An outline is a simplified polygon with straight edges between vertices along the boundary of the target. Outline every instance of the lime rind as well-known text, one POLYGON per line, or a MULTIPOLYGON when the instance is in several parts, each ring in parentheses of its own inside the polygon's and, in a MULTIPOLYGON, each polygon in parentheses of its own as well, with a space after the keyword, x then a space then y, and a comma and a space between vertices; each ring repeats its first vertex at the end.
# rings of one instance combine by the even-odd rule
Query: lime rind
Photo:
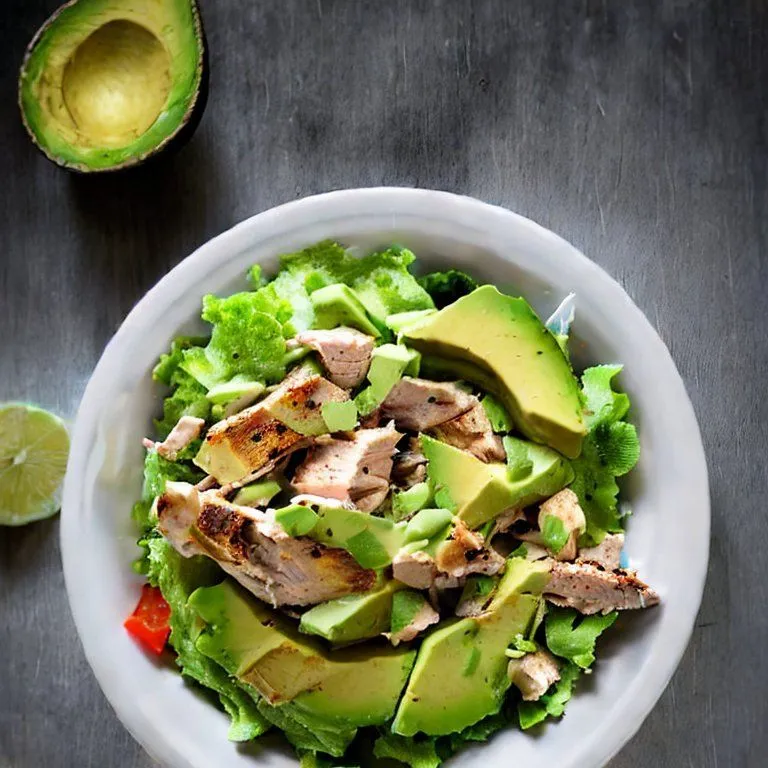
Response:
POLYGON ((69 436, 64 422, 52 413, 38 407, 22 403, 6 403, 0 405, 0 525, 17 526, 52 516, 59 510, 61 485, 66 469, 69 446, 69 436))

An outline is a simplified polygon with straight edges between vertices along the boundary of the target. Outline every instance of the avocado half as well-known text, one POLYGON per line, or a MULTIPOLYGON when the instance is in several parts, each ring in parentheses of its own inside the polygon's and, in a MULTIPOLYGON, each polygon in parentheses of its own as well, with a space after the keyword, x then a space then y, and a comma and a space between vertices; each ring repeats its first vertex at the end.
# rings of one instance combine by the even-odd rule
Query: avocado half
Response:
POLYGON ((72 0, 57 10, 40 28, 28 46, 19 79, 19 103, 24 124, 37 147, 56 164, 81 172, 113 171, 141 164, 150 158, 184 143, 196 129, 207 101, 208 82, 206 41, 196 0, 72 0))

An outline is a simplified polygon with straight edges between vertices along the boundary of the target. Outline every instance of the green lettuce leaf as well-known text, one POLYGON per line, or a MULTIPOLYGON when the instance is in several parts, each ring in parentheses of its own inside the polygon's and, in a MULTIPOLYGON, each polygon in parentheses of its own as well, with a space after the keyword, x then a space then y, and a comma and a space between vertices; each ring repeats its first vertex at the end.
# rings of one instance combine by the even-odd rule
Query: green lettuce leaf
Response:
POLYGON ((582 669, 588 669, 595 660, 594 652, 598 637, 616 621, 619 614, 615 611, 605 615, 596 614, 582 617, 576 610, 550 607, 544 622, 547 647, 555 655, 568 660, 582 669))
POLYGON ((255 292, 242 292, 223 299, 209 294, 203 300, 202 318, 213 325, 212 337, 205 348, 195 347, 183 351, 182 368, 207 389, 238 376, 249 380, 273 383, 281 380, 285 373, 284 358, 286 350, 283 328, 280 318, 285 316, 285 308, 271 301, 268 294, 275 292, 268 287, 255 292))
POLYGON ((153 371, 153 379, 169 387, 174 391, 163 402, 163 418, 154 421, 158 438, 162 440, 167 436, 181 417, 187 415, 207 419, 210 411, 210 404, 206 397, 206 389, 181 367, 186 350, 199 349, 201 344, 205 344, 206 339, 182 336, 173 341, 170 352, 161 356, 153 371))
POLYGON ((581 669, 573 663, 567 663, 560 668, 561 679, 545 694, 539 700, 531 702, 520 701, 518 705, 518 716, 521 729, 526 730, 540 723, 548 717, 560 717, 564 713, 565 707, 572 695, 575 683, 581 673, 581 669))
POLYGON ((165 539, 159 537, 149 540, 149 582, 159 587, 171 609, 169 642, 177 654, 176 661, 184 676, 217 693, 223 707, 232 718, 228 737, 234 741, 246 741, 261 735, 269 728, 269 722, 259 714, 257 704, 259 697, 255 690, 231 677, 217 664, 197 650, 195 642, 202 627, 195 612, 187 603, 190 594, 199 587, 214 584, 221 580, 221 571, 213 561, 204 557, 183 558, 165 539))
POLYGON ((612 390, 612 380, 621 370, 621 366, 602 365, 585 370, 582 376, 582 384, 588 433, 584 440, 581 455, 571 462, 575 477, 570 487, 578 496, 587 521, 587 528, 582 540, 583 544, 597 545, 608 532, 620 532, 623 528, 617 501, 619 490, 616 478, 629 472, 636 464, 641 451, 635 426, 622 420, 626 415, 630 406, 629 396, 612 390))
POLYGON ((288 741, 297 751, 320 752, 341 758, 356 735, 357 728, 345 728, 308 713, 293 701, 273 707, 261 698, 258 707, 260 714, 267 720, 281 730, 288 741))
POLYGON ((374 744, 373 753, 375 757, 392 759, 415 768, 437 768, 442 761, 436 750, 436 740, 432 738, 417 739, 410 737, 406 737, 391 733, 387 733, 378 737, 374 744))
POLYGON ((293 308, 292 322, 297 331, 311 327, 314 313, 308 296, 315 290, 336 283, 344 283, 354 290, 366 309, 386 331, 383 321, 387 315, 401 312, 434 308, 433 301, 407 268, 416 259, 410 251, 395 247, 359 258, 352 256, 339 243, 324 241, 299 252, 281 256, 282 270, 272 284, 276 295, 290 302, 293 308))
POLYGON ((461 297, 470 293, 478 287, 478 283, 469 275, 457 269, 451 269, 446 271, 429 273, 420 278, 418 282, 431 297, 436 307, 440 309, 452 303, 461 297))

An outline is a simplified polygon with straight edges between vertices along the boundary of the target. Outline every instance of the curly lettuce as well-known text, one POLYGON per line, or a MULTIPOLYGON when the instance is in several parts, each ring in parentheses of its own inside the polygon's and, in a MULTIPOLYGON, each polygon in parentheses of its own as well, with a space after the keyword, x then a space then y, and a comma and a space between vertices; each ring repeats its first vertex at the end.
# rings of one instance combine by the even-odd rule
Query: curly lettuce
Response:
POLYGON ((463 296, 469 294, 478 287, 477 281, 465 272, 455 269, 433 272, 421 277, 418 282, 431 297, 436 307, 440 309, 452 303, 463 296))
POLYGON ((570 487, 577 495, 587 521, 587 527, 581 544, 598 545, 608 532, 619 532, 624 529, 617 501, 619 490, 616 478, 629 472, 638 461, 640 448, 635 426, 623 420, 631 406, 627 394, 614 391, 612 381, 623 368, 618 365, 602 365, 585 370, 582 376, 582 388, 585 407, 585 419, 588 431, 583 443, 581 456, 571 462, 575 477, 570 487))
POLYGON ((183 558, 164 538, 155 538, 149 541, 149 564, 148 579, 153 585, 158 586, 171 608, 169 642, 176 652, 176 662, 184 676, 217 693, 222 706, 232 719, 228 735, 231 741, 248 741, 264 733, 270 726, 269 722, 258 711, 258 696, 253 689, 231 677, 217 664, 197 650, 196 642, 200 629, 196 613, 187 603, 190 594, 199 587, 214 584, 221 580, 221 571, 212 560, 202 557, 183 558))

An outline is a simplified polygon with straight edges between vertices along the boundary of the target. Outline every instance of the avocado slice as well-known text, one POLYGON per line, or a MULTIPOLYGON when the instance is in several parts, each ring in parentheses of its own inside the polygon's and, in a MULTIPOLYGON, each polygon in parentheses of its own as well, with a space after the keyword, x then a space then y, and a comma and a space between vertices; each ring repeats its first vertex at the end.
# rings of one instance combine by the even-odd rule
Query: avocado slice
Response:
POLYGON ((379 330, 369 317, 365 307, 352 289, 343 283, 337 283, 326 286, 315 291, 309 297, 315 313, 314 327, 321 329, 332 329, 341 326, 345 326, 354 328, 373 337, 377 337, 381 335, 379 330))
POLYGON ((393 722, 392 732, 409 737, 419 732, 434 736, 458 732, 487 716, 499 711, 510 682, 506 672, 508 660, 504 652, 517 634, 525 635, 536 615, 541 599, 540 595, 548 579, 548 566, 515 558, 507 562, 506 570, 486 611, 481 617, 444 621, 423 641, 409 681, 393 722))
POLYGON ((424 454, 428 460, 427 473, 436 491, 435 500, 445 506, 451 505, 455 514, 473 529, 494 518, 509 507, 522 507, 548 497, 565 487, 573 478, 573 471, 569 462, 554 450, 527 441, 511 438, 504 439, 526 453, 527 463, 525 475, 511 475, 507 465, 482 462, 470 453, 422 434, 421 441, 424 454))
POLYGON ((137 165, 171 147, 178 147, 194 133, 207 101, 207 59, 204 33, 196 0, 74 0, 63 5, 44 23, 30 43, 20 72, 19 101, 24 124, 35 145, 52 161, 64 167, 82 172, 111 171, 137 165))
POLYGON ((362 594, 350 595, 315 606, 302 615, 299 626, 301 632, 322 637, 335 644, 342 645, 376 637, 389 629, 393 598, 394 593, 406 587, 395 579, 384 582, 369 592, 362 594))
POLYGON ((234 504, 238 505, 259 507, 260 506, 266 506, 271 500, 275 496, 282 490, 281 485, 275 480, 261 480, 245 486, 238 491, 233 500, 234 504))
POLYGON ((378 646, 343 649, 328 653, 316 639, 300 635, 286 619, 252 598, 229 579, 215 586, 197 589, 190 597, 189 604, 207 625, 198 638, 196 646, 201 653, 217 662, 231 675, 252 686, 272 705, 290 703, 291 708, 351 727, 382 724, 391 717, 414 661, 415 652, 378 646))
POLYGON ((359 393, 355 399, 355 403, 360 413, 364 416, 369 414, 377 408, 385 399, 403 375, 417 376, 419 372, 420 354, 402 345, 390 344, 384 344, 373 351, 370 367, 366 377, 371 384, 359 393))
POLYGON ((431 485, 425 481, 414 485, 407 489, 400 491, 393 491, 391 498, 393 518, 397 521, 404 519, 424 508, 430 501, 433 495, 431 485))
MULTIPOLYGON (((548 445, 571 458, 579 456, 583 437, 586 433, 579 388, 568 361, 554 336, 544 325, 526 301, 501 294, 494 286, 484 285, 413 326, 408 324, 403 331, 405 342, 426 354, 470 363, 474 372, 470 381, 500 398, 520 431, 531 440, 548 445)), ((468 378, 465 373, 456 371, 463 378, 468 378)))

